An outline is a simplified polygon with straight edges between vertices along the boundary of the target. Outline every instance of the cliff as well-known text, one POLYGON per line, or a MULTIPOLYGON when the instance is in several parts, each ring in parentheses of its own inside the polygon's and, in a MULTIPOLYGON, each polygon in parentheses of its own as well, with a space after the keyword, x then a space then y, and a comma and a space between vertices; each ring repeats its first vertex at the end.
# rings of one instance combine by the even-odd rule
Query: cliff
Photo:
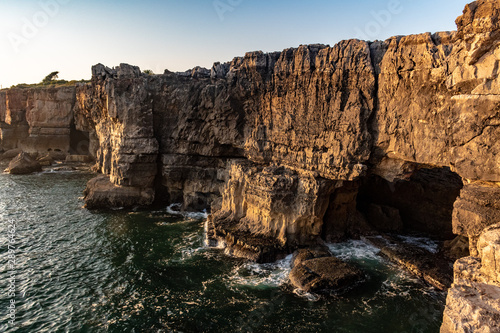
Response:
POLYGON ((448 240, 457 235, 468 238, 471 257, 460 259, 455 265, 455 282, 449 294, 442 332, 461 332, 474 328, 468 319, 478 314, 484 318, 497 318, 500 299, 497 262, 498 228, 489 227, 500 222, 499 188, 500 180, 500 82, 498 76, 500 57, 500 5, 497 1, 481 0, 469 4, 457 21, 457 31, 393 37, 385 41, 368 42, 357 40, 343 41, 334 46, 306 45, 274 53, 251 52, 226 64, 215 63, 211 70, 196 68, 185 73, 143 74, 139 68, 124 64, 112 69, 100 64, 92 67, 92 83, 45 90, 9 90, 0 92, 0 116, 1 144, 4 149, 20 147, 26 150, 43 151, 50 149, 71 150, 76 137, 87 135, 87 152, 96 158, 96 167, 103 175, 89 182, 85 192, 87 208, 100 208, 182 202, 182 209, 211 209, 208 235, 214 241, 223 242, 234 254, 260 261, 273 260, 299 247, 380 231, 418 230, 448 240), (491 299, 472 296, 485 290, 491 299))

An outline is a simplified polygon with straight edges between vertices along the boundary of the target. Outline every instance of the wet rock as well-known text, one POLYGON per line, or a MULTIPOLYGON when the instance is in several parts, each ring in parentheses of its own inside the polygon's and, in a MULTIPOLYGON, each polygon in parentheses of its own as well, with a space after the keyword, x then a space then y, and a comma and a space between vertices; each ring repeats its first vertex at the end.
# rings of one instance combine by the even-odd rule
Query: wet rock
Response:
POLYGON ((363 238, 370 243, 380 249, 381 253, 391 260, 403 267, 416 276, 433 286, 441 290, 445 290, 451 286, 453 279, 453 273, 452 262, 446 258, 440 253, 432 253, 423 248, 409 244, 387 235, 375 237, 370 236, 363 238))
POLYGON ((113 185, 107 176, 101 175, 89 181, 84 192, 85 202, 86 202, 85 206, 89 209, 127 208, 139 206, 146 206, 151 205, 154 200, 154 191, 150 188, 143 188, 113 185))
POLYGON ((284 258, 293 251, 287 244, 283 244, 275 238, 261 235, 256 235, 244 230, 239 229, 231 220, 222 220, 219 214, 217 223, 214 223, 214 215, 209 215, 207 223, 207 240, 210 245, 225 248, 225 253, 234 256, 247 259, 259 263, 270 263, 284 258))
POLYGON ((50 166, 54 163, 54 159, 48 154, 44 154, 46 155, 39 156, 37 159, 41 166, 50 166))
POLYGON ((0 160, 7 161, 9 161, 23 152, 22 149, 17 148, 15 149, 11 149, 6 151, 2 154, 0 156, 0 160))
POLYGON ((216 228, 232 230, 233 235, 237 231, 267 238, 271 238, 283 246, 287 245, 292 247, 302 244, 316 244, 320 236, 323 223, 323 217, 329 202, 329 194, 334 190, 336 182, 315 178, 312 173, 304 172, 298 172, 282 167, 264 167, 250 163, 236 163, 231 166, 230 177, 224 191, 221 209, 212 214, 212 220, 216 228))
POLYGON ((292 268, 301 264, 305 261, 312 259, 326 257, 331 257, 332 255, 328 248, 325 246, 322 247, 318 246, 319 247, 300 249, 294 252, 292 260, 291 267, 292 268))
POLYGON ((18 155, 10 162, 8 167, 5 171, 11 174, 23 175, 41 171, 42 169, 41 165, 33 158, 28 154, 23 152, 18 155))
POLYGON ((294 266, 290 273, 289 277, 291 284, 295 287, 307 292, 321 293, 338 292, 344 291, 363 280, 363 273, 357 268, 334 257, 331 256, 327 257, 323 257, 306 260, 294 266))

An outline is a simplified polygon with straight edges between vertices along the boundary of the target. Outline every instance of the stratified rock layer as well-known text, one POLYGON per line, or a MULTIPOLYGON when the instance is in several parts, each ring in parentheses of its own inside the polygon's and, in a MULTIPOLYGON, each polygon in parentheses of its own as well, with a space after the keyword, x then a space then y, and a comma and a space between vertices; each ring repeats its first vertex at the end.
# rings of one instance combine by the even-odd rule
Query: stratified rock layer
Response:
MULTIPOLYGON (((474 262, 486 267, 496 261, 496 234, 483 236, 484 229, 499 222, 498 187, 500 180, 500 83, 499 78, 500 48, 500 2, 491 0, 479 0, 468 5, 457 21, 457 31, 392 37, 385 41, 368 42, 356 40, 343 41, 333 46, 309 45, 274 53, 252 52, 225 64, 217 63, 209 70, 198 67, 184 73, 142 74, 138 67, 123 64, 114 69, 99 65, 92 67, 92 83, 60 88, 0 90, 0 127, 1 151, 17 148, 36 151, 61 150, 77 155, 81 134, 88 133, 87 150, 96 160, 96 169, 105 175, 89 182, 85 193, 88 207, 126 207, 151 204, 155 199, 164 202, 181 202, 184 209, 212 208, 208 231, 212 238, 225 243, 231 253, 260 261, 268 261, 293 251, 297 246, 312 245, 320 238, 334 240, 357 235, 371 227, 395 231, 408 227, 450 238, 452 231, 469 239, 472 258, 458 262, 473 270, 474 262), (373 191, 364 204, 365 217, 358 211, 355 202, 359 188, 366 189, 365 176, 385 178, 387 200, 376 200, 373 191), (464 186, 451 211, 451 204, 462 185, 451 176, 452 184, 435 179, 445 174, 432 169, 450 170, 461 178, 464 186), (449 193, 431 200, 425 198, 429 192, 449 193), (418 191, 417 200, 403 194, 418 191)), ((483 312, 457 305, 465 296, 453 288, 448 303, 444 327, 450 331, 479 330, 483 312), (476 322, 460 322, 461 317, 476 318, 476 322)), ((478 268, 488 279, 482 284, 471 283, 471 275, 460 275, 456 282, 478 292, 497 283, 496 272, 478 268)))

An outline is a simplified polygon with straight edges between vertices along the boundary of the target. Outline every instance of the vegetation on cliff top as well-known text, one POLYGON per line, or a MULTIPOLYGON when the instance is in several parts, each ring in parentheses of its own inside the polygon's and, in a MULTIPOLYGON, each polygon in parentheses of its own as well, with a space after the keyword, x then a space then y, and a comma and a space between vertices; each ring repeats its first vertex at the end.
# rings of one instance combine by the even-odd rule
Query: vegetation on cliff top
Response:
POLYGON ((91 82, 88 80, 73 80, 69 81, 62 79, 58 81, 58 77, 59 71, 54 71, 47 75, 42 81, 38 83, 30 84, 23 83, 9 87, 11 88, 2 89, 4 90, 14 88, 22 89, 33 88, 50 87, 73 86, 77 83, 84 83, 91 82))

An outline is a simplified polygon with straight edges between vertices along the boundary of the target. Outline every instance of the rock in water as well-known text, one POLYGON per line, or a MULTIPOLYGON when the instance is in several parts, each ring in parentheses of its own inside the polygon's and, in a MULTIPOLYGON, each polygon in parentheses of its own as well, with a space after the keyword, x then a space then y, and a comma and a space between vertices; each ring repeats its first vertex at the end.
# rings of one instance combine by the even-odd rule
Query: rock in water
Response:
POLYGON ((15 157, 21 153, 22 153, 22 150, 17 148, 15 149, 8 150, 1 155, 0 156, 0 160, 4 160, 8 161, 13 159, 15 157))
MULTIPOLYGON (((342 292, 363 280, 363 273, 357 268, 333 256, 325 256, 311 259, 300 262, 299 258, 304 256, 307 257, 306 253, 302 252, 296 256, 295 265, 290 273, 289 278, 292 285, 306 292, 317 292, 321 293, 336 292, 342 292)), ((317 252, 311 254, 312 256, 324 254, 317 252)))
POLYGON ((152 204, 154 197, 154 190, 147 188, 132 187, 113 185, 107 176, 102 175, 92 179, 88 182, 84 193, 86 204, 86 208, 91 209, 100 209, 124 207, 145 206, 152 204))
POLYGON ((11 174, 15 174, 19 175, 28 174, 41 171, 42 169, 41 165, 27 153, 22 152, 14 158, 9 164, 8 168, 5 171, 11 174))

